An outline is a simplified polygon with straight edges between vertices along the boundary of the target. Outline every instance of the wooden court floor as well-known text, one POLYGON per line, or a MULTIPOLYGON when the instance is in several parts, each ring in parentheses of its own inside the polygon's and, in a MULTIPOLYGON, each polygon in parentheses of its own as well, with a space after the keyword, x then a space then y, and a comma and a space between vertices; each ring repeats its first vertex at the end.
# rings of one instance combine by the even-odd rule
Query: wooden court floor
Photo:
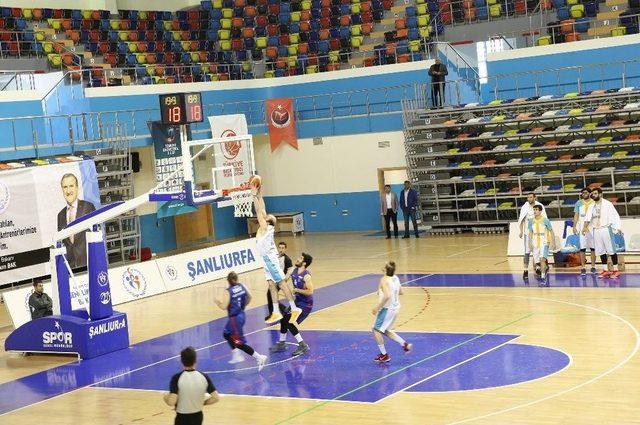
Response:
MULTIPOLYGON (((398 323, 398 333, 465 333, 482 335, 501 334, 518 335, 516 343, 551 348, 568 356, 571 362, 562 369, 541 378, 516 384, 464 391, 397 392, 374 403, 347 402, 343 399, 318 401, 313 399, 224 395, 219 405, 205 407, 205 424, 458 424, 640 424, 640 334, 640 289, 603 287, 465 287, 429 286, 430 279, 424 279, 425 286, 407 287, 402 298, 402 310, 398 323)), ((506 235, 435 237, 405 240, 387 240, 358 233, 342 234, 308 234, 297 238, 285 237, 292 257, 303 250, 314 255, 313 278, 318 288, 379 271, 386 260, 395 259, 399 273, 454 274, 522 273, 521 259, 506 259, 506 235)), ((162 403, 160 391, 82 387, 61 395, 0 416, 0 424, 173 424, 173 412, 162 403)), ((223 283, 215 282, 118 306, 118 310, 128 313, 131 344, 179 331, 223 316, 211 301, 223 283)), ((373 320, 370 310, 377 298, 371 294, 321 310, 310 316, 300 329, 324 331, 369 331, 373 320)), ((56 356, 21 356, 0 351, 0 384, 71 362, 73 358, 56 356)), ((261 303, 264 290, 261 270, 241 276, 261 303)), ((371 359, 378 353, 372 341, 361 344, 371 349, 354 365, 377 368, 371 359)), ((509 364, 525 369, 536 360, 533 354, 509 364)), ((6 325, 0 333, 2 343, 11 329, 6 325)), ((387 341, 387 348, 397 356, 397 346, 387 341)), ((637 272, 638 266, 627 264, 627 273, 637 272)), ((0 323, 7 325, 8 319, 3 309, 0 323)), ((489 366, 499 369, 507 366, 498 362, 489 366)), ((239 379, 229 375, 215 379, 239 379)), ((463 366, 454 365, 448 374, 463 366)), ((24 392, 39 390, 25 387, 24 392)), ((348 368, 338 373, 349 374, 348 368)))

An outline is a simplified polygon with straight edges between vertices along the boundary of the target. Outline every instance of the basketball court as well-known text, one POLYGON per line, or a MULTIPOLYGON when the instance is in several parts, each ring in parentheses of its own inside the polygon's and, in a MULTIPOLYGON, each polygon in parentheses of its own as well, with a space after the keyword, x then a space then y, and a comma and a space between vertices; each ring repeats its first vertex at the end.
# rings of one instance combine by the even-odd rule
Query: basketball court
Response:
MULTIPOLYGON (((34 423, 151 424, 172 423, 174 413, 161 401, 171 375, 181 369, 177 353, 188 344, 198 349, 198 369, 208 373, 222 395, 221 403, 205 408, 205 423, 244 424, 414 423, 435 424, 638 423, 636 387, 640 376, 639 346, 640 304, 638 277, 631 266, 618 282, 574 273, 553 273, 549 288, 539 288, 534 280, 529 287, 521 279, 521 258, 505 259, 506 237, 501 235, 388 240, 360 233, 284 236, 292 256, 303 250, 315 256, 312 270, 316 287, 314 312, 300 328, 312 351, 293 359, 289 353, 272 354, 260 373, 251 361, 229 366, 229 351, 222 337, 223 314, 212 302, 226 282, 216 281, 117 306, 129 316, 131 348, 80 362, 69 356, 27 356, 3 352, 0 373, 0 423, 34 423), (370 331, 373 320, 371 310, 377 299, 375 293, 384 261, 395 259, 405 289, 396 330, 415 346, 406 356, 397 345, 386 344, 392 360, 386 364, 373 363, 377 348, 370 331)), ((256 302, 249 307, 245 329, 250 344, 263 353, 277 340, 278 327, 264 327, 265 288, 262 270, 242 274, 240 279, 252 289, 256 302)), ((3 340, 11 330, 7 325, 2 332, 3 340)))

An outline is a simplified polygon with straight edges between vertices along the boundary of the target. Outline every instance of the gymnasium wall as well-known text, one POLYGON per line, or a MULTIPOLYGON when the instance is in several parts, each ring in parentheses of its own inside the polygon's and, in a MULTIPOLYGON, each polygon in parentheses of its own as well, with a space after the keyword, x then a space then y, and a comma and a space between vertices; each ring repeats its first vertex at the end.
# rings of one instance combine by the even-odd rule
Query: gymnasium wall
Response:
MULTIPOLYGON (((623 71, 626 75, 626 86, 640 86, 640 63, 631 64, 600 67, 588 66, 595 64, 600 64, 637 59, 640 54, 640 34, 594 39, 575 42, 533 47, 490 53, 487 58, 487 73, 489 77, 506 74, 522 73, 531 71, 583 66, 583 70, 565 70, 559 73, 549 72, 537 77, 533 75, 521 75, 516 78, 498 78, 498 97, 502 99, 534 95, 536 82, 542 94, 559 94, 556 86, 560 85, 560 93, 578 91, 577 80, 583 81, 579 91, 599 89, 602 81, 605 88, 618 88, 622 86, 620 78, 623 71)), ((496 81, 489 79, 489 83, 482 87, 483 100, 492 100, 496 81)))
POLYGON ((143 3, 138 0, 39 0, 35 3, 29 0, 4 0, 1 6, 10 7, 32 8, 36 7, 45 8, 88 9, 109 10, 115 13, 119 10, 163 10, 173 11, 200 5, 200 0, 154 0, 148 4, 143 3))

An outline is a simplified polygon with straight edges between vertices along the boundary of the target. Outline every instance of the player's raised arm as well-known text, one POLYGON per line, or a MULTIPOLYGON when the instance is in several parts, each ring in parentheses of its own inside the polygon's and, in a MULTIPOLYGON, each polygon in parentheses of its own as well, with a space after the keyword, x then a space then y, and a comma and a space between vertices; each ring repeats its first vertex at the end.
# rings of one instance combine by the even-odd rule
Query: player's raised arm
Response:
POLYGON ((261 192, 261 188, 252 187, 251 191, 252 190, 254 205, 258 222, 261 229, 266 229, 268 225, 267 220, 267 215, 265 203, 261 192))

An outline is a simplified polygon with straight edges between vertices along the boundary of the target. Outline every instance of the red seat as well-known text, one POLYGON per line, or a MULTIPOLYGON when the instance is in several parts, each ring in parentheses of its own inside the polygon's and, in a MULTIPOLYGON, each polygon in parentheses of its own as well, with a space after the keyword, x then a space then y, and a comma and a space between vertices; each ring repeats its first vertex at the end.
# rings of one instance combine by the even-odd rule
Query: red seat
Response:
POLYGON ((301 54, 307 54, 308 52, 308 44, 306 43, 300 43, 298 46, 298 53, 301 54))
POLYGON ((275 36, 279 35, 279 29, 277 25, 273 24, 267 26, 267 32, 269 36, 275 36))
POLYGON ((189 30, 192 31, 199 31, 201 27, 201 25, 200 21, 190 21, 188 22, 189 30))
POLYGON ((287 63, 285 58, 278 58, 276 62, 276 68, 283 69, 284 69, 287 67, 287 63))
POLYGON ((188 10, 187 19, 190 21, 199 21, 200 19, 200 14, 199 10, 190 10, 189 12, 188 10))
POLYGON ((373 24, 369 22, 367 23, 363 23, 361 26, 361 31, 363 35, 368 35, 372 32, 373 26, 373 24))
POLYGON ((147 53, 145 56, 146 59, 146 63, 151 64, 155 64, 157 61, 157 57, 155 53, 147 53))
POLYGON ((452 14, 450 10, 445 10, 447 11, 442 10, 440 14, 441 16, 442 22, 447 25, 452 23, 452 14))
POLYGON ((361 13, 368 12, 372 11, 371 10, 371 3, 369 2, 363 2, 360 4, 361 8, 361 13))
POLYGON ((225 81, 229 80, 229 74, 227 73, 222 73, 218 74, 218 79, 221 81, 225 81))
POLYGON ((207 52, 205 51, 199 51, 198 54, 200 63, 201 62, 206 62, 207 58, 207 52))
POLYGON ((181 31, 180 35, 180 39, 183 41, 188 41, 191 39, 189 31, 181 31))
POLYGON ((235 28, 241 28, 244 26, 244 22, 243 18, 239 17, 236 17, 232 19, 232 27, 235 28))
POLYGON ((340 39, 336 38, 329 40, 329 44, 330 50, 339 50, 340 48, 340 39))
POLYGON ((516 14, 525 14, 526 12, 526 0, 516 0, 514 4, 514 7, 516 14))
POLYGON ((276 59, 278 55, 278 51, 277 47, 273 46, 268 46, 266 49, 266 56, 270 59, 274 60, 276 59))
POLYGON ((137 49, 137 50, 139 53, 143 53, 147 52, 148 46, 147 48, 147 43, 143 41, 136 43, 137 49))
POLYGON ((404 18, 400 18, 395 20, 395 28, 398 30, 407 28, 406 27, 406 22, 404 18))
POLYGON ((341 66, 342 65, 338 62, 334 62, 336 63, 331 63, 327 64, 327 71, 333 71, 340 70, 341 66))
POLYGON ((289 45, 289 35, 287 34, 283 34, 279 36, 279 45, 289 45))
POLYGON ((52 18, 57 19, 61 19, 63 18, 63 14, 62 9, 53 9, 52 12, 52 18))
POLYGON ((242 39, 233 39, 232 42, 232 49, 235 51, 239 51, 243 49, 244 47, 244 43, 242 39))
POLYGON ((172 20, 171 22, 172 30, 175 31, 179 31, 180 29, 180 22, 177 20, 172 20))
POLYGON ((61 23, 61 26, 64 31, 72 29, 71 19, 63 19, 61 23))
POLYGON ((351 16, 349 15, 344 15, 340 17, 340 25, 343 26, 350 26, 351 24, 351 16))
POLYGON ((300 21, 309 21, 311 18, 311 12, 308 10, 302 10, 300 13, 300 21))
POLYGON ((256 17, 255 22, 256 26, 259 27, 266 27, 268 23, 268 19, 267 17, 263 15, 260 15, 256 17))
POLYGON ((99 10, 93 10, 91 13, 91 19, 94 20, 100 20, 101 18, 101 14, 99 10))
POLYGON ((131 41, 138 41, 138 35, 137 31, 131 31, 129 32, 128 33, 128 40, 131 41))
POLYGON ((147 21, 145 20, 139 20, 137 23, 136 28, 137 30, 144 31, 147 29, 147 21))
POLYGON ((99 53, 103 54, 103 55, 109 52, 110 46, 109 42, 99 42, 98 45, 98 49, 99 53))
POLYGON ((309 32, 311 28, 310 27, 310 23, 307 21, 301 21, 299 25, 301 33, 302 32, 309 32))
POLYGON ((145 32, 145 40, 149 42, 154 41, 155 39, 155 32, 150 30, 145 32))
POLYGON ((143 261, 147 261, 151 259, 152 257, 152 253, 151 248, 147 247, 142 247, 140 251, 140 256, 141 256, 140 260, 143 261))
POLYGON ((569 19, 561 21, 561 32, 564 34, 569 34, 575 32, 574 26, 574 22, 576 22, 572 19, 569 19))
POLYGON ((250 27, 245 27, 242 32, 244 38, 253 38, 254 36, 254 29, 250 27))
POLYGON ((375 58, 365 58, 364 62, 364 66, 367 67, 369 67, 374 66, 375 62, 375 58))
POLYGON ((255 6, 245 6, 244 9, 244 16, 247 17, 253 17, 257 15, 257 10, 255 6))
POLYGON ((390 10, 393 5, 393 0, 383 0, 383 8, 386 10, 390 10))
POLYGON ((42 20, 43 16, 43 12, 41 8, 35 8, 37 9, 33 9, 32 13, 33 19, 34 20, 42 20))
POLYGON ((117 55, 114 53, 108 53, 104 55, 104 59, 106 63, 110 64, 111 66, 115 66, 117 62, 117 55))
POLYGON ((565 42, 569 42, 580 41, 581 39, 581 35, 578 33, 571 33, 565 35, 565 42))
POLYGON ((122 20, 119 22, 119 26, 120 30, 129 30, 130 28, 130 21, 128 20, 122 20))
POLYGON ((363 12, 365 13, 361 13, 361 19, 363 24, 368 24, 373 22, 373 17, 372 12, 363 12))
POLYGON ((324 8, 330 8, 331 6, 331 0, 321 0, 321 7, 324 8))
POLYGON ((246 1, 244 0, 234 0, 234 7, 245 7, 246 3, 246 1))
POLYGON ((321 11, 321 18, 330 18, 331 16, 331 9, 329 8, 322 8, 321 11))
POLYGON ((91 30, 92 20, 88 19, 84 19, 82 20, 81 21, 81 28, 85 30, 91 30))
POLYGON ((156 11, 148 11, 147 14, 147 20, 151 21, 155 21, 157 19, 157 15, 156 11))
POLYGON ((472 21, 476 19, 476 10, 473 6, 472 8, 464 9, 464 16, 466 20, 472 21))
POLYGON ((331 28, 331 22, 329 18, 321 18, 320 21, 320 27, 323 29, 327 29, 331 28))
POLYGON ((319 39, 322 40, 328 40, 329 38, 329 30, 327 29, 321 29, 319 32, 319 39))
POLYGON ((280 5, 278 4, 270 4, 268 7, 268 13, 272 15, 278 15, 280 10, 280 5))
POLYGON ((400 54, 402 55, 398 55, 397 59, 397 63, 405 63, 410 61, 410 57, 409 54, 400 54))
POLYGON ((216 74, 217 74, 218 70, 217 69, 217 64, 213 63, 209 63, 211 64, 207 64, 207 67, 209 71, 209 73, 216 74))
POLYGON ((17 18, 21 18, 22 16, 22 9, 20 8, 13 8, 12 7, 11 12, 12 17, 17 18))
POLYGON ((79 43, 80 33, 78 30, 69 30, 67 31, 66 32, 67 38, 71 40, 75 43, 79 43))
POLYGON ((100 32, 97 30, 91 30, 89 33, 89 40, 92 42, 96 42, 100 41, 100 32))

